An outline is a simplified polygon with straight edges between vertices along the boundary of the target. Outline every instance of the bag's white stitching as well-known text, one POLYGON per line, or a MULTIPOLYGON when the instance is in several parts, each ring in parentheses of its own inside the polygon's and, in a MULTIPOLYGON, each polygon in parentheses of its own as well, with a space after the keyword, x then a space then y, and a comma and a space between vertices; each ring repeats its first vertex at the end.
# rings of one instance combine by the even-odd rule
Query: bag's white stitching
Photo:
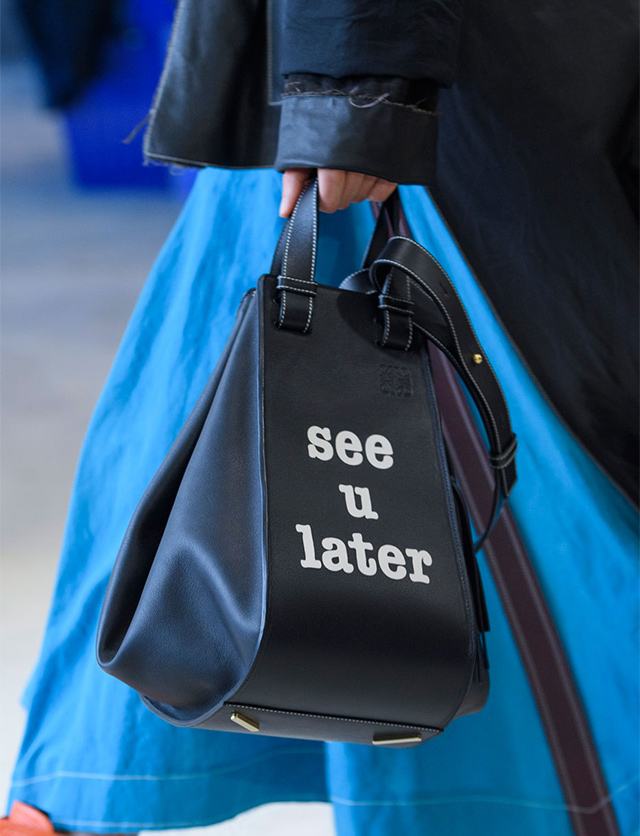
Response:
POLYGON ((362 723, 371 726, 377 726, 399 728, 414 730, 427 731, 437 733, 441 733, 442 729, 431 727, 394 723, 388 723, 380 721, 372 721, 353 718, 338 717, 338 716, 308 713, 264 708, 252 705, 240 704, 228 702, 224 704, 226 707, 250 710, 257 712, 273 713, 280 714, 307 717, 316 719, 354 723, 362 723))
POLYGON ((383 335, 381 340, 380 345, 384 347, 386 345, 389 334, 390 328, 390 316, 389 311, 385 309, 383 312, 384 322, 384 326, 383 335))
MULTIPOLYGON (((413 316, 414 315, 410 314, 409 319, 409 330, 407 343, 404 350, 407 351, 410 349, 412 341, 413 335, 413 316)), ((410 278, 406 275, 406 289, 407 301, 410 306, 411 304, 410 278)))
POLYGON ((281 283, 279 286, 281 290, 288 290, 294 293, 309 296, 315 296, 316 292, 312 290, 304 288, 299 288, 294 285, 286 283, 281 283))
POLYGON ((394 301, 407 305, 408 304, 412 306, 413 306, 413 303, 409 300, 394 296, 390 294, 385 294, 385 298, 394 301))
POLYGON ((278 277, 295 282, 299 282, 309 284, 316 285, 316 282, 286 275, 283 273, 278 277))
POLYGON ((308 317, 304 328, 302 333, 307 333, 309 329, 311 323, 313 308, 313 296, 310 296, 308 301, 309 301, 308 317))
MULTIPOLYGON (((311 274, 312 278, 315 278, 318 229, 318 212, 314 210, 313 221, 312 255, 311 270, 311 274)), ((317 207, 318 195, 318 180, 316 179, 313 186, 315 193, 315 204, 317 207)))
MULTIPOLYGON (((319 183, 316 177, 313 185, 314 193, 313 229, 312 242, 311 278, 315 281, 318 231, 318 212, 317 208, 319 183)), ((307 333, 310 327, 313 311, 313 297, 310 297, 307 321, 304 328, 303 333, 307 333)), ((313 285, 317 282, 312 281, 313 285)))
POLYGON ((391 310, 399 312, 399 313, 404 314, 410 319, 411 317, 411 312, 405 308, 395 305, 388 304, 384 303, 386 304, 381 304, 380 308, 383 310, 391 310))
MULTIPOLYGON (((286 278, 287 271, 289 250, 294 222, 298 210, 300 205, 300 199, 302 195, 312 181, 309 181, 303 189, 290 218, 289 225, 283 258, 282 273, 286 278)), ((312 243, 311 275, 315 276, 315 271, 317 247, 317 212, 314 212, 314 217, 312 243)), ((286 289, 282 288, 282 307, 280 317, 278 323, 279 327, 283 326, 286 312, 286 289)), ((308 314, 306 323, 302 333, 307 333, 309 329, 311 321, 313 309, 313 299, 310 295, 308 302, 308 314)), ((306 283, 317 284, 313 281, 288 277, 293 280, 306 283)), ((313 186, 317 193, 318 184, 316 179, 313 186)))
POLYGON ((284 321, 286 312, 286 290, 282 290, 282 305, 278 322, 278 326, 281 327, 284 321))
MULTIPOLYGON (((290 244, 294 220, 300 204, 298 200, 295 206, 289 221, 289 226, 286 240, 282 266, 283 274, 287 275, 287 264, 290 244)), ((282 289, 282 305, 278 322, 278 326, 282 328, 286 313, 286 290, 282 289)))

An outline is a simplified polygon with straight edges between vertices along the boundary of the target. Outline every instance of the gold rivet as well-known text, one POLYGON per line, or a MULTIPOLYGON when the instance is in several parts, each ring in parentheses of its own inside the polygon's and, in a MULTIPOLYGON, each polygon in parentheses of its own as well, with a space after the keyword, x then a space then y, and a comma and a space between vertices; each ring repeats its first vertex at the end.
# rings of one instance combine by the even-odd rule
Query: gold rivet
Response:
POLYGON ((480 364, 483 362, 483 358, 482 354, 478 353, 474 353, 472 357, 474 363, 476 364, 480 364))
POLYGON ((248 731, 253 732, 258 732, 260 728, 260 725, 258 721, 248 717, 245 715, 238 712, 233 712, 230 717, 231 720, 248 731))
POLYGON ((379 734, 373 736, 372 741, 373 745, 384 746, 388 746, 402 744, 422 743, 422 736, 418 733, 412 733, 401 735, 379 734))

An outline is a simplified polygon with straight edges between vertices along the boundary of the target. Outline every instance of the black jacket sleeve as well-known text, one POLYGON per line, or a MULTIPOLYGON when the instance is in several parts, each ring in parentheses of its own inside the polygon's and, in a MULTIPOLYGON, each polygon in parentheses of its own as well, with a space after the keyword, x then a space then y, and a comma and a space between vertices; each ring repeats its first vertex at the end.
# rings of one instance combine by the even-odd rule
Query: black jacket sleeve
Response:
POLYGON ((439 85, 431 79, 408 79, 386 76, 348 76, 340 78, 304 73, 287 74, 283 93, 277 157, 274 164, 276 169, 282 171, 292 167, 332 168, 365 173, 399 183, 429 185, 435 180, 435 170, 438 115, 436 109, 439 85))
POLYGON ((283 7, 280 69, 285 78, 277 155, 274 165, 280 172, 293 167, 319 167, 358 171, 399 183, 432 185, 435 179, 438 116, 437 99, 439 88, 454 83, 461 16, 461 0, 395 0, 324 0, 320 3, 307 0, 287 0, 283 7))

